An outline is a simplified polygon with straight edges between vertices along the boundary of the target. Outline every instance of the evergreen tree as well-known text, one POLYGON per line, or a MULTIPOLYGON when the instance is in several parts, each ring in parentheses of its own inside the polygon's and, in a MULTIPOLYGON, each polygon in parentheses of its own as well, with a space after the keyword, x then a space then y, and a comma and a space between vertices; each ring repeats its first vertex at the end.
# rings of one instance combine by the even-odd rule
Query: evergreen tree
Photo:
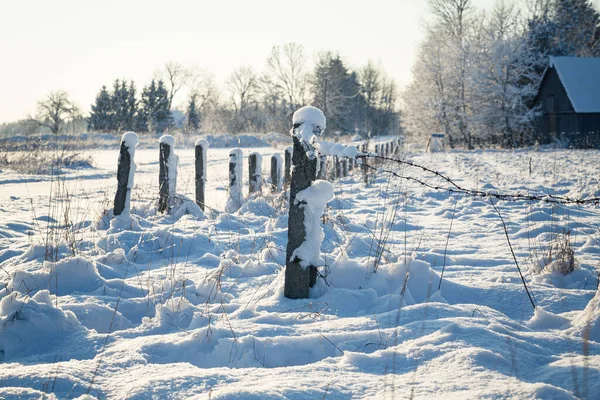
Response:
POLYGON ((138 102, 135 97, 136 90, 134 81, 129 81, 129 87, 127 88, 125 106, 126 106, 126 110, 124 114, 123 128, 128 131, 135 130, 135 122, 137 111, 138 102))
POLYGON ((556 37, 555 55, 563 55, 587 57, 600 55, 600 16, 588 0, 556 0, 556 7, 555 15, 556 25, 556 37))
POLYGON ((588 0, 554 0, 550 1, 542 1, 528 21, 528 28, 527 36, 528 42, 536 51, 545 56, 578 56, 583 57, 600 56, 600 15, 588 0))
POLYGON ((150 84, 143 89, 141 97, 141 106, 138 112, 138 116, 137 120, 136 125, 137 130, 141 132, 147 132, 152 129, 152 121, 151 117, 156 106, 156 85, 155 80, 152 80, 150 84))
POLYGON ((158 83, 153 79, 149 85, 145 87, 142 93, 141 106, 138 115, 136 127, 140 132, 147 131, 155 132, 159 134, 163 133, 166 129, 172 125, 172 117, 168 105, 168 92, 165 87, 163 82, 159 79, 158 83))
POLYGON ((332 132, 337 131, 344 133, 354 132, 356 125, 356 110, 362 100, 362 96, 360 96, 360 87, 356 73, 349 71, 339 56, 331 53, 326 53, 320 56, 313 75, 312 87, 314 99, 313 103, 316 107, 321 108, 328 117, 328 131, 332 132))
POLYGON ((102 87, 96 98, 95 104, 91 106, 90 116, 88 120, 88 130, 105 131, 111 131, 111 126, 112 112, 111 97, 105 85, 102 87))
POLYGON ((128 92, 127 87, 125 81, 119 81, 119 79, 116 79, 113 85, 113 92, 111 98, 112 107, 114 111, 113 125, 112 128, 115 131, 120 132, 124 130, 128 114, 128 92))
POLYGON ((173 124, 173 120, 169 106, 170 102, 169 97, 169 93, 165 86, 163 81, 159 80, 156 89, 155 97, 156 101, 156 106, 152 115, 153 124, 157 133, 161 134, 173 124))
POLYGON ((187 112, 187 127, 189 131, 197 131, 199 127, 200 121, 200 115, 196 105, 196 96, 192 95, 189 100, 187 112))

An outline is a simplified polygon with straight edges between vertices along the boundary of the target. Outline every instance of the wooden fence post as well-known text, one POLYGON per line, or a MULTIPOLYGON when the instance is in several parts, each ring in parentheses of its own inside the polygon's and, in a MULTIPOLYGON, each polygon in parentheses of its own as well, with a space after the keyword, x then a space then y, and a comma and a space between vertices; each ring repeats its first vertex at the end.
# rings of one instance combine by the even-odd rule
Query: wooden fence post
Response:
POLYGON ((288 227, 288 242, 286 252, 286 263, 284 293, 285 297, 294 299, 301 298, 307 298, 309 294, 309 289, 316 281, 317 272, 316 267, 311 265, 302 267, 301 261, 294 253, 306 240, 305 212, 304 203, 296 202, 296 196, 302 191, 310 187, 315 180, 319 161, 316 150, 306 137, 312 134, 320 135, 325 126, 325 117, 321 111, 313 107, 303 107, 294 114, 292 134, 294 143, 292 161, 293 166, 290 193, 288 227))
POLYGON ((317 175, 317 179, 327 180, 328 176, 327 175, 327 169, 328 165, 327 160, 327 156, 325 155, 319 155, 319 171, 317 175))
POLYGON ((118 162, 117 178, 118 184, 114 201, 113 216, 120 216, 124 211, 127 215, 130 210, 130 206, 131 190, 134 183, 133 181, 136 168, 134 161, 135 148, 139 142, 137 134, 133 132, 126 132, 122 137, 119 157, 118 162))
POLYGON ((168 211, 176 192, 177 164, 177 157, 174 153, 175 139, 170 135, 163 135, 159 140, 159 198, 158 211, 162 213, 168 211))
POLYGON ((243 151, 238 148, 230 151, 229 156, 229 178, 228 199, 225 208, 226 212, 232 213, 238 210, 241 206, 243 202, 242 180, 243 172, 243 151))
POLYGON ((197 205, 205 212, 205 188, 207 172, 207 152, 209 144, 206 140, 200 139, 195 142, 195 192, 197 205))
POLYGON ((290 185, 291 181, 291 171, 292 159, 293 147, 289 146, 284 149, 284 160, 285 166, 284 164, 285 169, 284 174, 284 184, 287 188, 290 185))
POLYGON ((256 192, 261 190, 262 182, 262 157, 258 152, 254 152, 249 155, 248 161, 249 165, 249 194, 256 192))
MULTIPOLYGON (((282 159, 280 154, 277 153, 272 155, 271 160, 271 190, 273 193, 278 192, 282 190, 282 159)), ((287 150, 286 153, 287 156, 287 150)))
MULTIPOLYGON (((369 174, 367 164, 367 159, 362 157, 361 161, 362 163, 361 168, 363 176, 363 178, 365 186, 369 185, 368 184, 368 178, 369 174)), ((367 153, 368 155, 368 145, 365 141, 362 145, 362 153, 366 155, 367 153)))

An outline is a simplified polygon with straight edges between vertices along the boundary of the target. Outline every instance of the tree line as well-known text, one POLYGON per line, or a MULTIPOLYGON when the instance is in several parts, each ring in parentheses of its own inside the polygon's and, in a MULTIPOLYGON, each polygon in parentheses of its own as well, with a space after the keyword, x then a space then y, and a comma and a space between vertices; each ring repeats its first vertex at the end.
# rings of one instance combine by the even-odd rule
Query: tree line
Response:
POLYGON ((173 99, 178 92, 185 92, 187 96, 184 106, 179 110, 184 117, 179 126, 186 133, 250 132, 289 131, 292 113, 299 107, 311 104, 324 110, 328 118, 328 131, 344 134, 378 135, 397 134, 400 129, 400 114, 397 108, 398 92, 395 83, 380 66, 371 61, 356 70, 352 70, 338 53, 330 51, 320 53, 311 72, 306 64, 306 57, 302 46, 294 43, 279 46, 273 46, 264 70, 259 72, 248 66, 241 66, 234 70, 225 83, 226 90, 220 92, 213 76, 208 72, 194 68, 187 68, 177 62, 169 61, 150 83, 143 87, 139 95, 134 81, 115 80, 111 89, 103 86, 97 94, 88 119, 88 129, 93 131, 112 132, 132 131, 158 133, 174 127, 173 110, 173 99))
POLYGON ((489 14, 474 8, 471 0, 429 0, 430 19, 426 25, 426 36, 419 49, 411 83, 402 94, 405 131, 413 141, 424 143, 431 133, 444 133, 451 147, 464 146, 470 149, 491 144, 513 147, 531 143, 535 140, 533 127, 539 111, 530 107, 550 56, 569 56, 592 57, 600 56, 600 16, 588 0, 528 0, 524 8, 504 0, 498 0, 489 14))

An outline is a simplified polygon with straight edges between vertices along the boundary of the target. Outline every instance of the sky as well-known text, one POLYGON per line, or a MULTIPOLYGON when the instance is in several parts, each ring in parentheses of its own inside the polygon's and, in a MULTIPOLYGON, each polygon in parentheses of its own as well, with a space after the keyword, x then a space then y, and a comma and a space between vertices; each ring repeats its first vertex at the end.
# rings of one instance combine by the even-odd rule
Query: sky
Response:
MULTIPOLYGON (((213 73, 218 82, 223 82, 236 67, 247 64, 258 70, 263 69, 272 46, 293 42, 303 45, 312 65, 312 57, 322 50, 337 50, 351 67, 358 68, 370 59, 380 64, 401 88, 409 83, 418 45, 423 36, 423 21, 427 14, 427 0, 306 0, 294 2, 282 0, 258 0, 244 1, 222 0, 171 1, 59 0, 0 0, 0 123, 22 119, 35 111, 36 102, 53 90, 64 89, 86 115, 102 84, 109 86, 117 78, 135 81, 139 89, 152 79, 154 72, 171 59, 188 67, 195 66, 213 73)), ((494 0, 474 0, 474 6, 488 9, 494 0)), ((181 104, 184 98, 175 98, 175 105, 181 104)))

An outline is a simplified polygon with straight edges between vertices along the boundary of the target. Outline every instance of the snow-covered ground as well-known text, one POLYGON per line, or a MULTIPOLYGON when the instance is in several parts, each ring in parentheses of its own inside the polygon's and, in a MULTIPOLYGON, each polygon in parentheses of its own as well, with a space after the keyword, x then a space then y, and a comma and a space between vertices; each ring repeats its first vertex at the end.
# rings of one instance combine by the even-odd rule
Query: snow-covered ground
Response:
MULTIPOLYGON (((282 296, 287 234, 287 207, 285 195, 272 195, 265 184, 262 195, 248 197, 238 213, 225 214, 228 149, 209 149, 206 215, 158 215, 158 150, 137 149, 131 225, 125 231, 110 226, 110 211, 116 187, 116 150, 91 151, 96 168, 62 173, 58 178, 18 175, 5 170, 0 176, 0 398, 38 398, 52 392, 59 398, 74 398, 86 393, 103 398, 436 398, 597 398, 600 391, 600 296, 597 289, 600 264, 600 209, 593 205, 554 206, 540 202, 494 201, 505 221, 513 249, 537 306, 535 313, 525 291, 498 215, 489 200, 447 194, 381 173, 365 188, 359 170, 335 183, 335 199, 329 203, 323 222, 325 238, 320 249, 326 264, 309 300, 289 300, 282 296), (551 245, 569 241, 579 268, 566 276, 543 268, 551 245), (60 242, 55 246, 45 246, 47 240, 60 242)), ((447 174, 464 187, 504 192, 568 194, 577 198, 600 197, 600 151, 486 151, 404 155, 410 160, 447 174)), ((193 198, 194 184, 193 150, 181 150, 177 192, 193 198)), ((244 150, 244 195, 248 187, 247 156, 255 150, 263 155, 266 178, 271 154, 282 151, 264 147, 244 150)), ((399 174, 437 182, 419 169, 387 163, 382 169, 395 169, 399 174)))

